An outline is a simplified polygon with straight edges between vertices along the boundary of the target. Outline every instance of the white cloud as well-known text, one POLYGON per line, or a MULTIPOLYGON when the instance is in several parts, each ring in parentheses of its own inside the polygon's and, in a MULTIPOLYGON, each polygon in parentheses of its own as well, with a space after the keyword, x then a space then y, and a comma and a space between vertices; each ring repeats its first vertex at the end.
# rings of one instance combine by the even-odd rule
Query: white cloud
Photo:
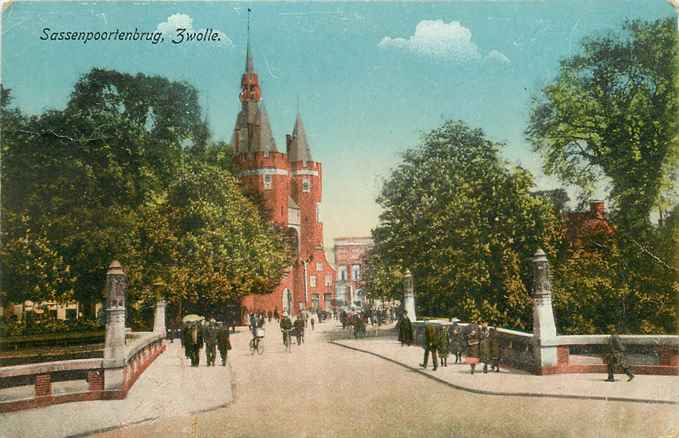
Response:
POLYGON ((446 23, 442 20, 422 20, 417 25, 414 34, 407 39, 384 37, 377 47, 402 49, 419 54, 439 58, 450 58, 461 61, 477 60, 482 58, 478 48, 471 40, 472 35, 470 30, 456 21, 446 23))
MULTIPOLYGON (((187 14, 177 13, 168 17, 166 22, 159 23, 156 30, 171 38, 175 38, 177 34, 177 29, 185 29, 185 33, 196 32, 200 33, 205 31, 205 28, 195 29, 193 26, 193 18, 187 14)), ((218 45, 229 47, 233 44, 230 38, 223 32, 213 28, 212 31, 219 34, 220 39, 218 45)))
POLYGON ((189 15, 185 14, 181 14, 177 13, 179 14, 174 14, 169 17, 166 22, 160 23, 157 27, 157 31, 164 33, 162 34, 170 35, 174 33, 178 28, 183 28, 188 30, 192 28, 193 19, 189 15))
MULTIPOLYGON (((419 55, 427 56, 438 59, 448 59, 460 62, 480 61, 484 59, 480 49, 472 40, 472 31, 457 21, 446 22, 442 20, 422 20, 416 26, 414 34, 407 38, 385 36, 379 43, 378 47, 404 50, 419 55)), ((491 50, 485 58, 489 60, 501 63, 509 63, 510 59, 497 50, 491 50)))
POLYGON ((495 62, 502 64, 510 64, 511 62, 509 58, 499 51, 494 49, 493 49, 486 55, 485 60, 495 62))

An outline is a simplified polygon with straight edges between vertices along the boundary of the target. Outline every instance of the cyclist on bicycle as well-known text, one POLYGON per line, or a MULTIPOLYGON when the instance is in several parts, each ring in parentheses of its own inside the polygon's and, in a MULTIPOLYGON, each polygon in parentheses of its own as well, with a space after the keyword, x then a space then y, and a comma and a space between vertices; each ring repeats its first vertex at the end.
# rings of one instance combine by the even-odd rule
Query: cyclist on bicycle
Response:
POLYGON ((297 339, 297 344, 300 345, 302 344, 304 336, 305 323, 303 318, 299 315, 298 316, 294 323, 295 334, 297 339))
POLYGON ((287 340, 287 336, 293 325, 287 313, 288 312, 284 312, 282 320, 281 318, 280 327, 282 332, 283 340, 284 345, 286 345, 287 340))

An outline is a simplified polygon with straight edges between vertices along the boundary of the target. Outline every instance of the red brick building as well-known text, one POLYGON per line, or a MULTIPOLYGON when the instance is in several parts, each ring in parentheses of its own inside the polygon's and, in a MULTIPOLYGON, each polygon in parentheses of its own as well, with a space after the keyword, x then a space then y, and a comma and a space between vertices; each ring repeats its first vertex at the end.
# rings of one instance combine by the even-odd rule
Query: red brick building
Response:
POLYGON ((615 233, 615 229, 606 218, 605 205, 604 201, 598 200, 590 201, 590 210, 582 212, 569 212, 567 215, 567 237, 571 247, 580 248, 584 246, 589 240, 598 235, 611 236, 615 233))
POLYGON ((231 143, 234 153, 239 178, 245 189, 259 193, 271 215, 271 220, 278 225, 288 229, 297 244, 296 258, 289 271, 276 288, 269 293, 249 295, 243 299, 242 306, 251 311, 285 311, 295 315, 302 309, 325 308, 330 306, 334 286, 335 271, 326 258, 323 248, 323 225, 320 219, 320 204, 322 200, 322 164, 313 160, 301 116, 297 114, 292 133, 286 136, 286 152, 279 151, 275 142, 266 110, 262 102, 262 93, 248 40, 245 71, 242 76, 240 93, 241 109, 237 117, 231 143))
POLYGON ((369 237, 344 237, 335 239, 334 253, 337 272, 336 299, 337 305, 360 305, 364 303, 365 297, 361 287, 361 281, 365 266, 365 258, 368 252, 373 247, 373 240, 369 237))

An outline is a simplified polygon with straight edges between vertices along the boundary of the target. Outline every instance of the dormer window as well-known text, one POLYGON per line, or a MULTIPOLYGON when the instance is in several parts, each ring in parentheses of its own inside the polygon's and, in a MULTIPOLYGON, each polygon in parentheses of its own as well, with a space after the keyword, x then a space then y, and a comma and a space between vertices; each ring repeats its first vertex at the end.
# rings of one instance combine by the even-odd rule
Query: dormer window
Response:
POLYGON ((303 182, 303 192, 310 192, 311 190, 311 182, 310 178, 306 177, 304 177, 303 182))

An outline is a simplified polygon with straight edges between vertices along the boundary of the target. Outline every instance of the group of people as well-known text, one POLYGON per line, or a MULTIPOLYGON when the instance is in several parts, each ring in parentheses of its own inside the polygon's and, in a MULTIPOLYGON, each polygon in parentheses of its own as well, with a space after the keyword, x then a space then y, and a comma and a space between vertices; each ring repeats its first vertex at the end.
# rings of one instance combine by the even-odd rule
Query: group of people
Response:
MULTIPOLYGON (((305 327, 310 323, 302 314, 298 314, 297 317, 293 323, 287 313, 284 313, 283 319, 281 321, 280 326, 283 338, 283 344, 285 345, 292 340, 288 336, 295 336, 298 345, 301 345, 304 341, 304 335, 305 327)), ((313 321, 312 326, 316 323, 313 321)))
MULTIPOLYGON (((488 373, 488 365, 492 366, 491 371, 499 372, 500 356, 500 346, 494 328, 489 329, 486 325, 470 325, 466 337, 461 328, 455 324, 450 327, 437 327, 427 323, 424 334, 424 359, 420 367, 427 368, 430 353, 434 372, 440 366, 447 367, 448 357, 451 353, 455 355, 455 363, 463 363, 462 354, 466 353, 465 363, 471 365, 471 375, 475 372, 476 364, 483 362, 483 372, 488 373)), ((404 342, 409 345, 412 341, 412 329, 409 338, 410 343, 404 342)))
POLYGON ((366 336, 367 325, 369 321, 369 316, 367 312, 348 312, 344 310, 340 312, 339 317, 343 329, 353 328, 353 333, 355 338, 362 337, 366 336))
POLYGON ((222 362, 222 367, 226 365, 228 352, 231 348, 229 329, 226 325, 213 319, 208 322, 204 321, 198 321, 185 323, 181 332, 181 341, 184 348, 186 358, 190 360, 191 366, 195 367, 199 366, 201 349, 205 346, 206 352, 207 366, 215 366, 217 349, 219 351, 222 362))
MULTIPOLYGON (((471 324, 466 327, 466 332, 456 323, 448 327, 444 326, 436 327, 431 324, 426 324, 424 335, 424 357, 422 367, 427 367, 429 357, 431 354, 433 370, 437 370, 439 366, 447 367, 449 354, 455 355, 455 364, 463 363, 462 356, 465 352, 465 362, 471 366, 471 373, 474 374, 477 363, 483 363, 483 372, 487 374, 489 364, 491 371, 500 372, 501 350, 499 340, 495 328, 490 328, 485 324, 471 324)), ((402 346, 411 346, 414 341, 413 325, 405 311, 397 323, 398 339, 402 346)))
MULTIPOLYGON (((293 322, 286 311, 280 317, 277 311, 272 312, 268 312, 275 321, 279 323, 283 338, 283 343, 287 345, 288 336, 294 336, 298 345, 302 345, 304 342, 305 329, 310 326, 312 330, 315 330, 316 318, 318 317, 320 322, 320 316, 315 312, 309 312, 305 311, 299 313, 293 322)), ((254 339, 263 337, 263 330, 267 314, 256 312, 249 315, 249 327, 254 339)), ((271 322, 271 317, 268 321, 271 322)))
MULTIPOLYGON (((426 369, 430 354, 432 358, 433 370, 437 370, 438 366, 447 367, 448 355, 455 354, 455 363, 466 363, 471 366, 471 374, 475 374, 477 364, 483 363, 483 373, 490 371, 499 372, 503 353, 496 328, 483 323, 468 324, 464 329, 456 323, 448 327, 443 326, 437 327, 432 324, 426 324, 424 334, 424 359, 420 366, 426 369), (464 352, 465 360, 461 359, 464 352)), ((614 382, 614 372, 620 368, 627 376, 629 382, 635 377, 624 356, 625 348, 617 332, 613 332, 609 338, 608 345, 608 351, 604 356, 608 373, 608 382, 614 382)), ((414 343, 413 327, 408 315, 404 312, 397 324, 398 338, 402 345, 410 346, 414 343)))

